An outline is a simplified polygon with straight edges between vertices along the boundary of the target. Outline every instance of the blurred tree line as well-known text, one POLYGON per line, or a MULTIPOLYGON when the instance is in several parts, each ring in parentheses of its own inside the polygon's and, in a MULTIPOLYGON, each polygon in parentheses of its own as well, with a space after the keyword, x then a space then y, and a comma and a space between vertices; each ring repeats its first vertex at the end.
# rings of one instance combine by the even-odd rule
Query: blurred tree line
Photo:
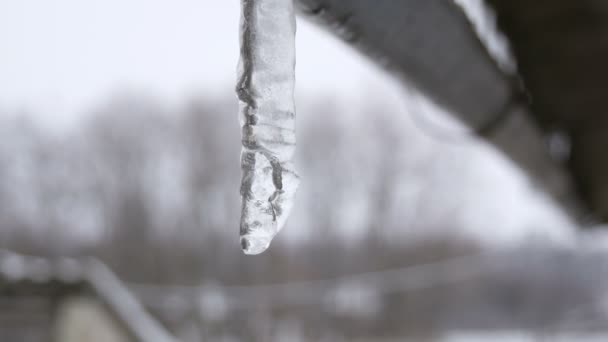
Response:
MULTIPOLYGON (((180 109, 168 108, 153 98, 127 94, 107 101, 67 134, 52 134, 27 119, 5 120, 0 127, 5 143, 0 146, 0 246, 24 253, 51 256, 97 256, 111 266, 126 282, 167 286, 208 284, 248 285, 332 278, 363 272, 385 270, 478 254, 485 248, 463 232, 472 217, 485 217, 479 224, 498 233, 501 218, 483 212, 483 197, 474 197, 472 207, 462 188, 494 181, 476 177, 455 183, 454 179, 476 167, 449 155, 466 148, 427 141, 412 127, 394 119, 400 114, 374 101, 352 113, 337 115, 343 108, 325 99, 309 104, 303 111, 312 115, 298 124, 299 149, 297 162, 303 181, 293 216, 273 246, 261 256, 245 257, 238 246, 240 139, 235 100, 195 98, 180 109)), ((553 329, 572 320, 572 309, 582 305, 582 317, 575 316, 575 323, 605 321, 598 299, 605 294, 606 270, 599 272, 592 265, 605 264, 604 252, 581 253, 540 244, 524 247, 505 254, 494 267, 453 282, 434 284, 411 291, 380 292, 375 302, 362 301, 362 306, 380 306, 363 317, 346 309, 310 307, 272 306, 230 313, 230 321, 208 322, 199 308, 172 317, 170 304, 155 307, 156 314, 175 331, 197 331, 196 336, 256 336, 261 341, 269 341, 273 335, 298 332, 315 340, 329 335, 332 341, 367 336, 427 335, 447 329, 553 329)), ((272 303, 272 297, 258 299, 272 303)))
POLYGON ((311 105, 316 119, 304 121, 299 130, 299 165, 304 181, 294 216, 266 258, 278 260, 270 263, 241 255, 237 242, 240 201, 239 192, 240 172, 239 166, 240 138, 235 104, 232 99, 215 100, 194 99, 181 109, 168 109, 153 98, 136 95, 120 95, 94 110, 79 126, 66 134, 52 134, 25 118, 5 121, 1 128, 6 142, 0 151, 0 212, 0 233, 3 247, 46 255, 99 255, 127 278, 140 281, 197 283, 206 276, 218 277, 229 282, 242 281, 241 277, 258 276, 265 272, 256 268, 286 261, 281 255, 305 249, 311 266, 288 267, 295 276, 306 277, 300 268, 326 275, 349 272, 370 262, 364 255, 376 249, 378 254, 391 255, 386 246, 393 244, 397 252, 408 241, 394 239, 394 232, 404 225, 415 236, 427 237, 440 234, 428 227, 438 224, 427 214, 436 203, 431 201, 415 201, 424 191, 423 176, 428 165, 423 159, 428 150, 422 143, 411 140, 421 146, 406 145, 400 127, 389 122, 393 111, 371 104, 354 115, 374 117, 368 121, 354 117, 350 123, 335 114, 341 110, 330 102, 321 100, 311 105), (417 207, 400 206, 395 200, 396 196, 405 196, 406 203, 417 207), (339 266, 313 260, 335 260, 339 266))

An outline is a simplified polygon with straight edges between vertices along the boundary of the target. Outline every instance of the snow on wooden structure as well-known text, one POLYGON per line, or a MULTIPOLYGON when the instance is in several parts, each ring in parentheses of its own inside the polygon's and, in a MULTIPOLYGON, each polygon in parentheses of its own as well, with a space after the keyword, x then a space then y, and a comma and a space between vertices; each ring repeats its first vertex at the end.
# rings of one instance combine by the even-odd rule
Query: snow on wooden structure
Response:
POLYGON ((10 339, 21 340, 25 337, 35 340, 50 340, 57 331, 57 323, 61 321, 60 315, 65 302, 74 298, 91 298, 103 307, 108 319, 115 324, 112 336, 122 336, 116 341, 147 341, 170 342, 176 341, 143 307, 106 265, 95 259, 81 260, 65 258, 55 260, 23 255, 4 250, 0 254, 0 321, 8 324, 0 324, 0 335, 10 339))

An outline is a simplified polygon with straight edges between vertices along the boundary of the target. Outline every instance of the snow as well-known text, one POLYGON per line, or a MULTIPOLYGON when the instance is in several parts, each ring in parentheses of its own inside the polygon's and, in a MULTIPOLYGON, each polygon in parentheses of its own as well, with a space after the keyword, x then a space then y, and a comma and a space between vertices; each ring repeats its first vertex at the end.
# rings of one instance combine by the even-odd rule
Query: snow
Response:
POLYGON ((454 0, 455 4, 461 7, 464 13, 472 24, 481 42, 503 70, 510 74, 516 73, 516 64, 507 39, 498 29, 496 21, 496 15, 492 9, 482 0, 454 0))
POLYGON ((455 331, 439 339, 442 342, 483 342, 487 341, 502 342, 524 342, 547 341, 559 341, 596 342, 607 340, 605 334, 596 332, 586 333, 573 333, 569 332, 561 333, 550 333, 541 335, 523 331, 503 331, 491 332, 455 331))
POLYGON ((239 113, 242 130, 242 152, 241 156, 242 176, 241 190, 242 202, 242 211, 240 229, 241 246, 246 254, 259 254, 266 250, 273 238, 283 226, 291 210, 299 181, 292 160, 296 144, 295 137, 295 111, 294 96, 295 74, 295 14, 292 0, 242 0, 241 37, 241 55, 238 71, 237 93, 240 103, 239 113))
POLYGON ((0 276, 9 280, 10 281, 17 281, 21 280, 25 277, 26 273, 26 269, 25 262, 23 257, 14 253, 6 252, 5 254, 4 252, 0 261, 0 276))
POLYGON ((218 322, 224 320, 229 314, 230 306, 229 299, 223 292, 221 286, 213 284, 215 285, 207 285, 201 288, 200 294, 198 297, 198 305, 199 313, 205 322, 218 322))
POLYGON ((176 339, 167 333, 152 317, 148 315, 143 306, 139 303, 134 295, 122 285, 120 281, 105 264, 95 259, 90 259, 86 265, 86 270, 85 277, 94 290, 100 297, 104 298, 106 302, 111 308, 115 315, 129 327, 130 331, 139 340, 144 341, 167 342, 176 342, 176 339))
POLYGON ((369 318, 379 314, 383 308, 382 297, 378 290, 371 286, 365 284, 352 282, 344 282, 339 284, 330 292, 326 296, 324 303, 326 311, 339 316, 349 316, 357 318, 369 318))

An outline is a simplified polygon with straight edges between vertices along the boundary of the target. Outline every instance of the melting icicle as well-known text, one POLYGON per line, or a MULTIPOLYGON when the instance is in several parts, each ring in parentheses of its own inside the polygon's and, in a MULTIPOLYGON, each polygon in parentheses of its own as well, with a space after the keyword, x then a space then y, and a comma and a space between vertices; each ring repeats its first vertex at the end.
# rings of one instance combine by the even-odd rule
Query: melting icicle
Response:
POLYGON ((273 238, 283 226, 292 207, 299 180, 292 162, 295 146, 295 108, 293 95, 295 79, 294 71, 295 63, 295 17, 293 0, 242 0, 241 33, 241 53, 238 71, 237 95, 240 102, 239 110, 242 129, 242 151, 241 156, 242 178, 241 188, 242 206, 240 229, 240 242, 245 254, 259 254, 266 250, 273 238))

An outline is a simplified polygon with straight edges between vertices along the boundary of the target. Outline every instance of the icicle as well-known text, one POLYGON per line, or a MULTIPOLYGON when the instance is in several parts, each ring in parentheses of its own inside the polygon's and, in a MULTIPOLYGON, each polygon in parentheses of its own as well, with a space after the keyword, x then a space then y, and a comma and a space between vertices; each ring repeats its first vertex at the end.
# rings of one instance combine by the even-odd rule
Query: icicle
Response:
POLYGON ((294 71, 295 63, 295 17, 293 0, 241 0, 242 6, 241 29, 241 53, 238 73, 237 94, 240 101, 240 120, 242 128, 242 151, 241 156, 242 178, 241 188, 242 206, 240 229, 240 242, 245 254, 259 254, 266 250, 273 238, 283 226, 292 207, 299 178, 295 172, 292 160, 295 147, 295 108, 293 95, 295 79, 294 71))

